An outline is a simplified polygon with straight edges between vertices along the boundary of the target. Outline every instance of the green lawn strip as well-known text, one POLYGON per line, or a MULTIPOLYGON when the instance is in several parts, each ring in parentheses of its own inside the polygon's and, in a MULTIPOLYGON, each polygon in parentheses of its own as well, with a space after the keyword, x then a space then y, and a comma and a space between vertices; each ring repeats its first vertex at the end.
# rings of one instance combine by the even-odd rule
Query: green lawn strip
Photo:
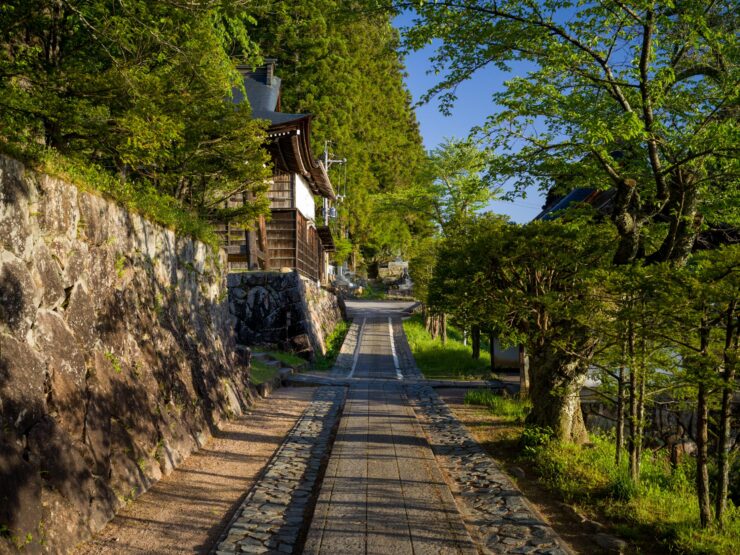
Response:
POLYGON ((489 390, 480 389, 476 390, 470 390, 466 392, 464 400, 466 404, 483 406, 486 407, 494 414, 501 417, 508 422, 517 423, 523 423, 531 407, 531 402, 527 400, 523 401, 516 398, 505 397, 500 394, 489 390))
POLYGON ((266 382, 270 381, 278 375, 279 368, 268 365, 259 360, 252 359, 251 364, 250 378, 252 383, 255 385, 259 385, 266 382))
MULTIPOLYGON (((667 450, 646 451, 641 471, 641 483, 636 486, 628 478, 626 454, 619 466, 614 463, 614 437, 602 434, 590 434, 590 444, 580 445, 550 441, 543 431, 519 426, 518 438, 506 438, 500 449, 491 444, 493 451, 515 462, 525 463, 536 472, 539 482, 566 502, 576 506, 590 517, 607 525, 612 532, 635 544, 638 549, 654 549, 657 541, 668 552, 692 554, 735 554, 740 543, 740 510, 730 503, 724 530, 714 526, 704 530, 699 527, 698 508, 694 486, 695 461, 688 456, 675 468, 671 468, 667 450)), ((501 397, 492 392, 477 391, 466 394, 465 402, 486 407, 504 423, 522 422, 529 403, 501 397)))
POLYGON ((306 360, 292 353, 281 351, 266 351, 267 354, 274 359, 280 361, 288 367, 294 368, 302 366, 307 364, 306 360))
POLYGON ((350 326, 346 321, 340 321, 332 332, 326 339, 326 353, 323 355, 317 354, 311 366, 311 370, 318 371, 329 371, 333 366, 339 353, 350 326))
POLYGON ((357 298, 365 300, 384 300, 387 295, 387 290, 381 285, 369 283, 362 287, 362 292, 357 298))
POLYGON ((448 324, 448 341, 443 345, 440 339, 432 339, 426 329, 421 315, 415 315, 403 322, 404 329, 410 346, 418 367, 426 378, 433 379, 486 379, 490 377, 490 354, 483 349, 484 345, 481 346, 481 357, 477 360, 472 359, 472 346, 463 344, 461 331, 454 326, 448 324))

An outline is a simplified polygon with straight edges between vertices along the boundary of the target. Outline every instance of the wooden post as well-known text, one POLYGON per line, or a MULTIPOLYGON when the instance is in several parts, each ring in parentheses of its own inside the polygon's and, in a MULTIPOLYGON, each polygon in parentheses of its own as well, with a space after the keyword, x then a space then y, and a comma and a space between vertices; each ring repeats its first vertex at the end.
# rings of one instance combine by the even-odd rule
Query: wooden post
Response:
POLYGON ((525 399, 529 397, 530 387, 529 358, 526 353, 525 345, 519 345, 519 358, 520 380, 520 389, 519 394, 521 399, 525 399))
POLYGON ((474 324, 471 329, 472 354, 472 358, 476 360, 480 359, 480 327, 474 324))
POLYGON ((489 341, 490 363, 490 367, 491 373, 496 373, 495 352, 495 339, 494 332, 490 330, 489 335, 489 341))

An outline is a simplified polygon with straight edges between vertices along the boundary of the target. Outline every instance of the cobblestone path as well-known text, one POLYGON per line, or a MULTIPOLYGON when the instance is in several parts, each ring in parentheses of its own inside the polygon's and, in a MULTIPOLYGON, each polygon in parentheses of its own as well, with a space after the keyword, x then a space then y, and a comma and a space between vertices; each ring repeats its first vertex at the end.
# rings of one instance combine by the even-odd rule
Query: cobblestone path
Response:
POLYGON ((401 326, 402 303, 347 304, 354 321, 332 378, 337 385, 318 388, 316 401, 322 408, 308 410, 286 441, 289 456, 277 455, 265 470, 265 478, 251 490, 231 527, 217 548, 217 553, 268 553, 421 555, 531 553, 557 555, 569 553, 566 546, 529 506, 526 500, 469 435, 433 391, 421 381, 401 326))

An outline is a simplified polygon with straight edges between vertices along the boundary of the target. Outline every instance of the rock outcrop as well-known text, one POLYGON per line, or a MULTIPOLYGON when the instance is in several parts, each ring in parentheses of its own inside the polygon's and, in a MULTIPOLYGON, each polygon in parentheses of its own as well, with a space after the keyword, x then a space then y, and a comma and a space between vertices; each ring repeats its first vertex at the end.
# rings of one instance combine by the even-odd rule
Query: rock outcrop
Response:
POLYGON ((244 409, 249 402, 247 365, 236 359, 232 319, 228 310, 224 256, 201 243, 182 237, 94 194, 86 193, 58 179, 26 171, 20 163, 0 155, 0 552, 62 552, 104 525, 117 510, 169 471, 204 442, 220 420, 244 409))
POLYGON ((326 339, 342 318, 336 296, 320 287, 317 283, 302 276, 296 271, 286 272, 250 272, 229 274, 228 281, 230 310, 237 320, 237 336, 240 343, 246 345, 273 345, 312 358, 315 353, 326 354, 326 339))

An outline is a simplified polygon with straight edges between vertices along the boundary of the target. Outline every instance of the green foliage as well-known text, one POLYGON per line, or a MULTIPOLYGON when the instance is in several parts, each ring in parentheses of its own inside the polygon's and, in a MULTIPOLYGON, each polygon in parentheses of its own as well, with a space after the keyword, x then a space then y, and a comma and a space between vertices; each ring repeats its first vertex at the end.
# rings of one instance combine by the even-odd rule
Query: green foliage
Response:
POLYGON ((293 368, 298 367, 305 366, 307 362, 306 360, 294 354, 282 351, 267 351, 270 357, 281 362, 287 366, 293 368))
POLYGON ((522 434, 523 457, 536 468, 542 482, 569 503, 574 503, 589 511, 598 511, 606 515, 621 535, 652 543, 657 539, 666 549, 691 554, 731 554, 740 539, 740 511, 731 505, 724 530, 714 527, 700 530, 697 516, 698 512, 693 480, 694 462, 689 457, 676 468, 671 468, 666 450, 654 451, 644 462, 643 480, 639 486, 629 479, 625 461, 619 466, 615 465, 613 436, 592 435, 590 444, 582 446, 550 440, 538 431, 526 428, 522 434))
MULTIPOLYGON (((491 176, 508 181, 521 193, 530 187, 569 189, 583 187, 618 190, 611 215, 621 234, 617 257, 622 263, 647 256, 657 260, 686 260, 702 216, 714 222, 739 223, 737 146, 740 128, 737 124, 738 80, 738 13, 734 2, 725 0, 708 4, 702 1, 627 3, 612 0, 593 4, 573 0, 538 2, 485 0, 478 2, 415 2, 416 21, 404 34, 405 47, 415 50, 433 47, 432 69, 440 78, 423 99, 429 101, 439 95, 441 111, 449 112, 456 99, 456 88, 483 67, 492 66, 508 72, 514 64, 526 64, 526 74, 510 78, 500 91, 492 94, 496 109, 475 131, 496 154, 490 165, 491 176), (651 250, 643 233, 655 227, 663 227, 658 243, 651 250)), ((402 9, 409 8, 406 2, 390 2, 402 9)))
POLYGON ((245 224, 267 209, 265 186, 267 153, 262 149, 264 125, 251 119, 248 105, 234 106, 230 99, 232 89, 240 84, 232 55, 254 59, 256 46, 247 38, 246 29, 251 21, 240 2, 228 0, 221 2, 196 1, 184 5, 168 2, 127 1, 55 2, 48 0, 13 0, 0 7, 0 126, 3 140, 31 160, 45 157, 44 146, 61 152, 76 168, 93 166, 96 172, 111 176, 106 181, 106 193, 141 206, 154 201, 163 220, 180 220, 182 207, 208 219, 226 219, 245 224), (223 204, 233 193, 252 191, 258 200, 242 208, 224 211, 223 204))
POLYGON ((362 288, 362 292, 358 298, 366 300, 382 300, 386 298, 387 291, 382 283, 373 283, 369 281, 362 288))
POLYGON ((427 379, 475 379, 486 378, 490 376, 490 354, 482 352, 479 360, 472 359, 472 347, 463 345, 461 332, 454 325, 448 325, 448 341, 443 345, 440 339, 432 339, 425 327, 421 315, 415 315, 403 321, 403 326, 413 355, 418 367, 427 379))
POLYGON ((278 374, 278 368, 266 364, 258 360, 252 360, 250 364, 250 380, 255 386, 273 380, 278 374))
POLYGON ((332 368, 340 351, 345 338, 350 326, 343 320, 338 322, 331 334, 326 338, 326 353, 323 355, 317 354, 312 364, 312 369, 322 371, 328 370, 332 368))
POLYGON ((502 417, 506 420, 511 422, 522 423, 531 409, 531 401, 508 397, 503 396, 500 392, 496 392, 489 390, 474 389, 466 391, 464 402, 467 404, 483 406, 487 408, 495 415, 502 417))
POLYGON ((113 369, 117 374, 122 374, 122 364, 120 359, 112 352, 106 351, 104 354, 105 358, 110 362, 113 369))
POLYGON ((484 208, 498 193, 486 172, 491 155, 477 143, 471 140, 448 139, 429 154, 425 168, 427 178, 414 185, 389 194, 385 196, 386 209, 417 214, 424 220, 433 222, 441 234, 449 233, 452 228, 464 224, 466 220, 484 208))

